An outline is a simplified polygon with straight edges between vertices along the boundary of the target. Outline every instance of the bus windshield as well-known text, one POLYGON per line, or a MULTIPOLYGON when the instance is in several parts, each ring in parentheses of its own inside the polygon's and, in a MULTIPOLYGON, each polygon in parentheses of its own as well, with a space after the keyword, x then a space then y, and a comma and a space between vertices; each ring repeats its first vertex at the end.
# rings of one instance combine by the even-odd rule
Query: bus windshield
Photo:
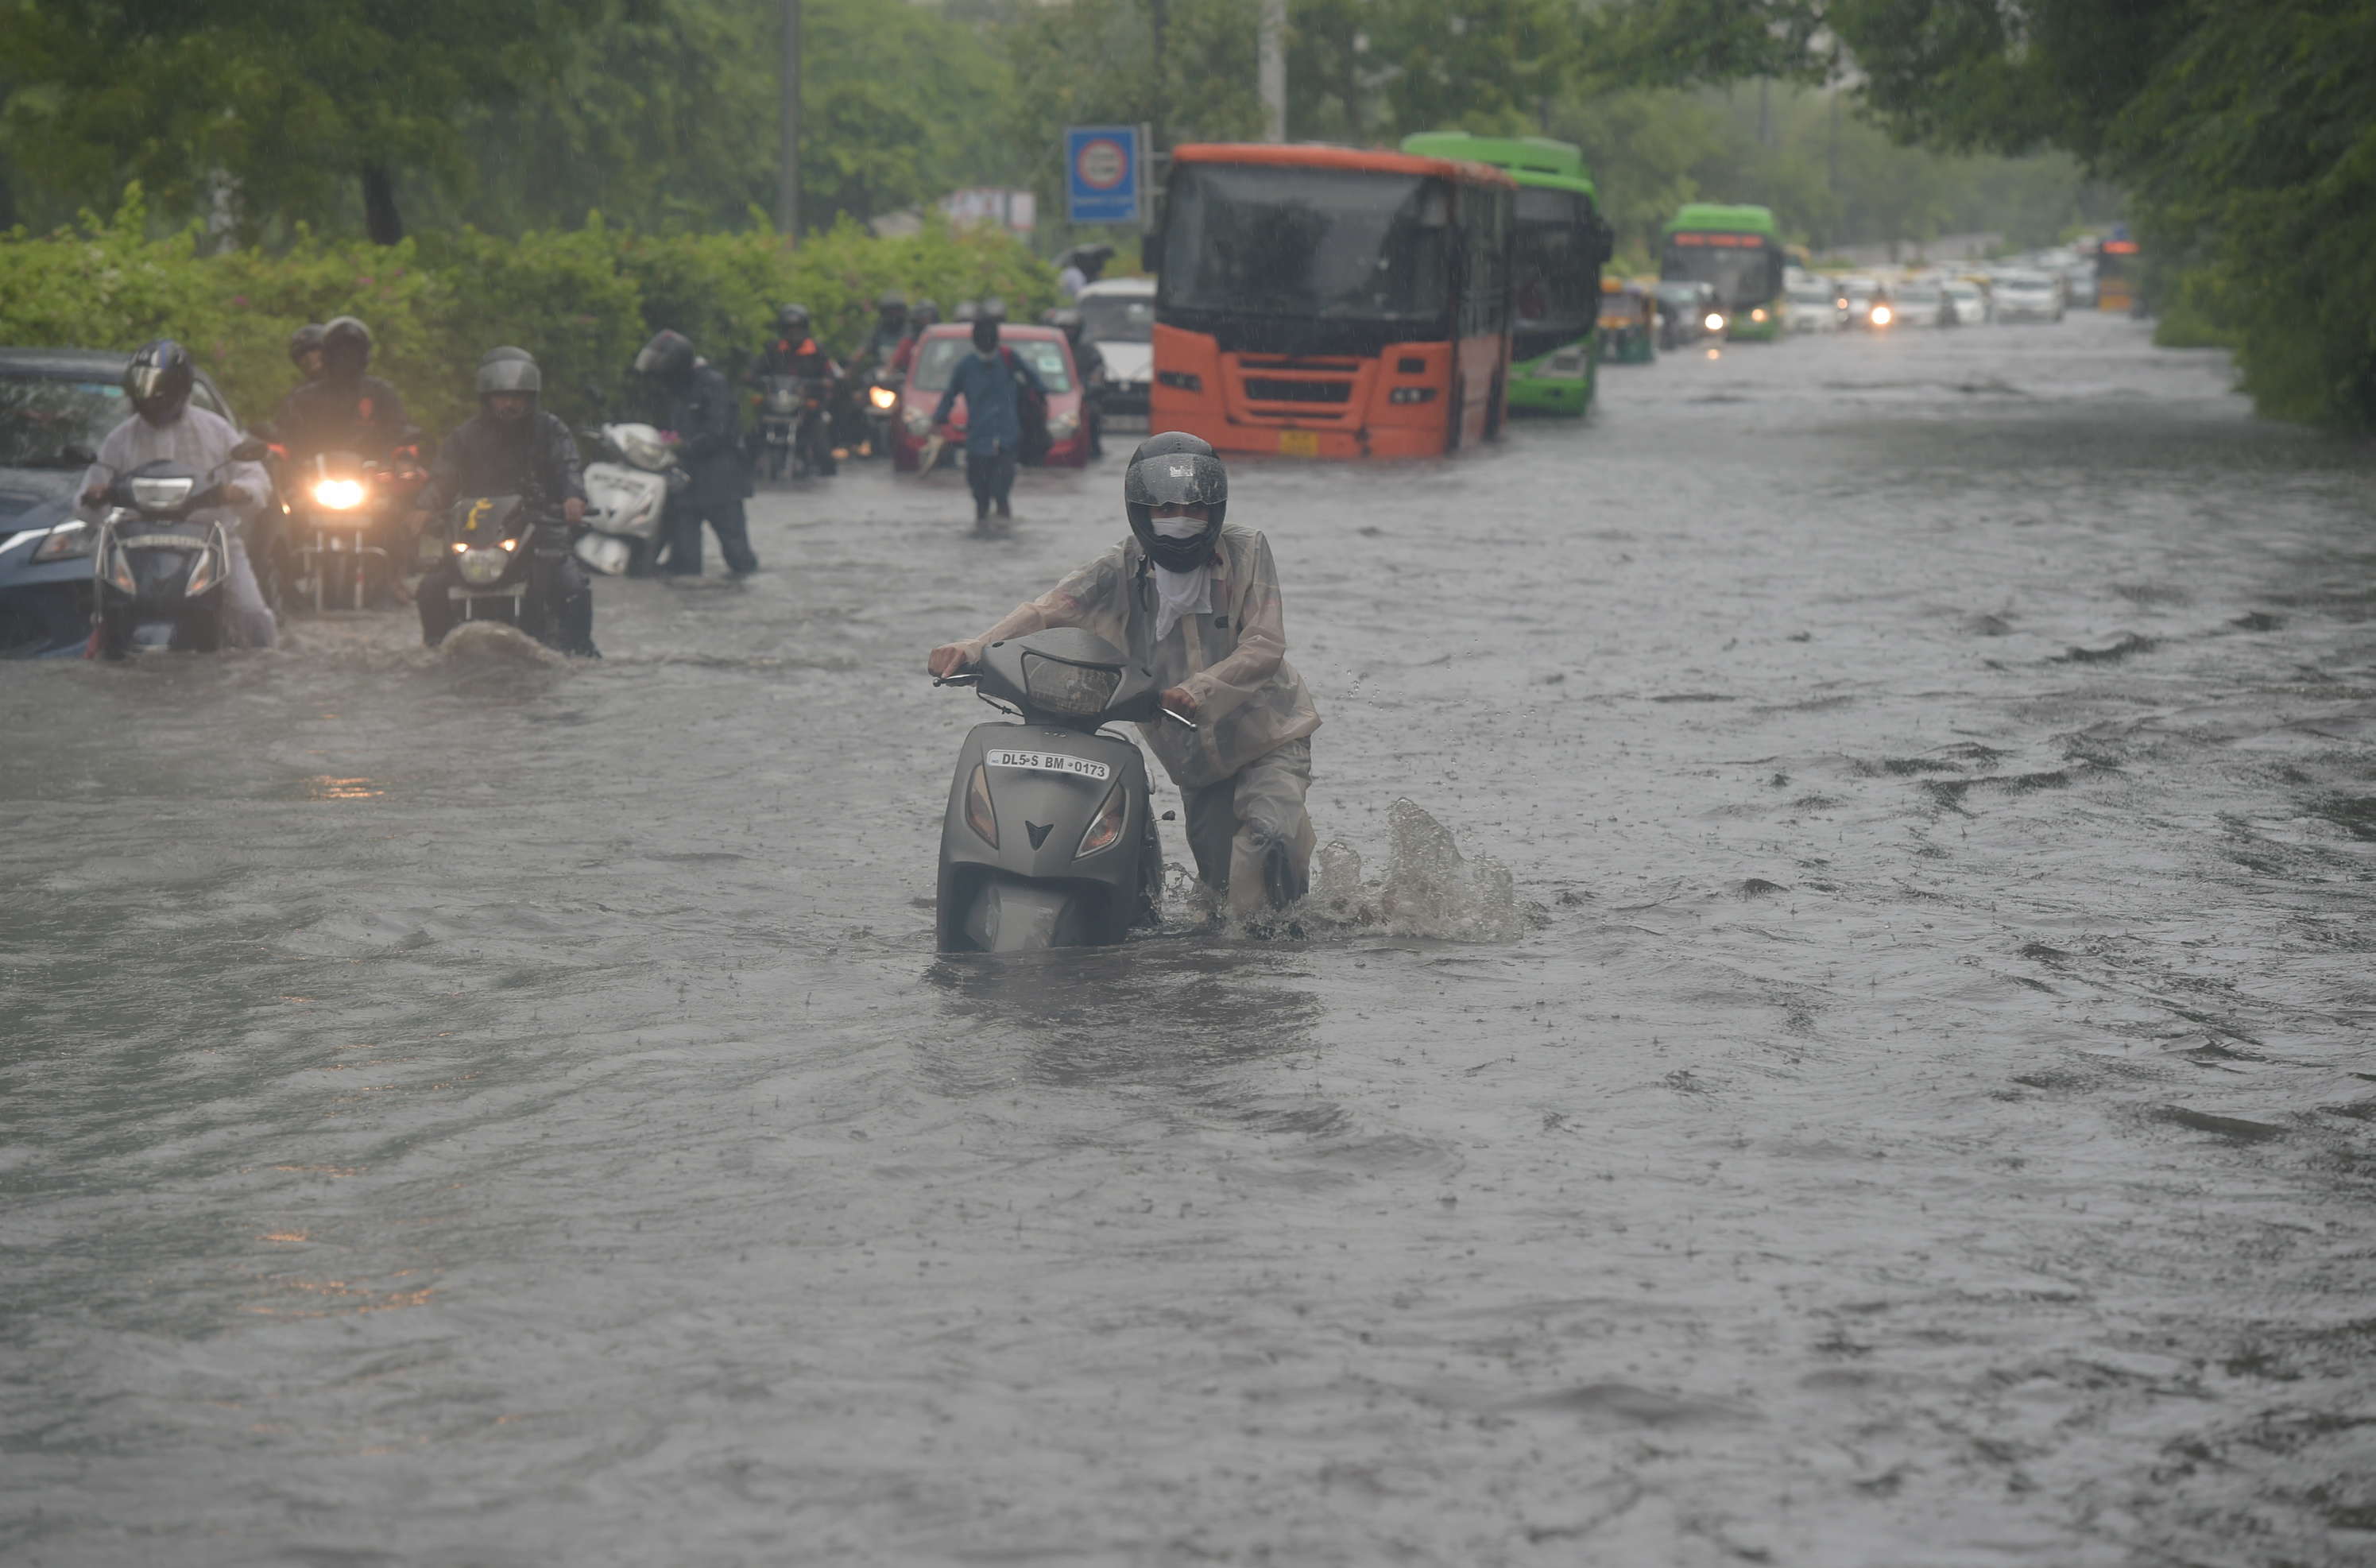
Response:
POLYGON ((1514 300, 1519 331, 1563 327, 1588 327, 1597 318, 1599 307, 1598 282, 1598 233, 1588 199, 1580 193, 1523 186, 1518 192, 1515 209, 1514 300))
POLYGON ((1394 172, 1219 163, 1184 163, 1174 168, 1169 187, 1160 287, 1165 307, 1236 315, 1346 321, 1441 323, 1449 312, 1453 258, 1450 190, 1443 180, 1394 172))
POLYGON ((1713 282, 1722 303, 1729 308, 1742 308, 1765 303, 1774 293, 1774 265, 1763 236, 1686 233, 1669 238, 1660 272, 1663 279, 1713 282))

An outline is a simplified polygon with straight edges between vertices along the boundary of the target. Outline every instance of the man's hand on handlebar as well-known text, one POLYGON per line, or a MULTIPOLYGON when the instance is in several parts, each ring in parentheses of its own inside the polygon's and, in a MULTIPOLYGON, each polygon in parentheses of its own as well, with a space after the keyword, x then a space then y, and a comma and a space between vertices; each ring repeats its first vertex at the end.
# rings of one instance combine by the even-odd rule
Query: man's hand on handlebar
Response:
POLYGON ((1183 685, 1170 688, 1164 692, 1161 701, 1164 708, 1183 719, 1194 719, 1198 708, 1198 703, 1194 695, 1183 685))
POLYGON ((968 650, 964 644, 949 644, 933 648, 928 659, 928 671, 933 677, 944 679, 961 672, 968 663, 968 650))

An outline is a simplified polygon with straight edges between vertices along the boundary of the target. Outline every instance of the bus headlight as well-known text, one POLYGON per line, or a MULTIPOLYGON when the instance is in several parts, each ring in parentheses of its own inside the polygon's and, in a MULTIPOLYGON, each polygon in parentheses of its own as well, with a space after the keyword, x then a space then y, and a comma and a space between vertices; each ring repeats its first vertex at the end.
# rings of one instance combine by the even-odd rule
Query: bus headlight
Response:
POLYGON ((1201 377, 1194 373, 1166 370, 1157 372, 1156 379, 1158 385, 1176 390, 1196 393, 1203 390, 1201 377))
POLYGON ((1432 401, 1437 394, 1433 387, 1396 387, 1389 392, 1389 403, 1398 405, 1420 404, 1432 401))

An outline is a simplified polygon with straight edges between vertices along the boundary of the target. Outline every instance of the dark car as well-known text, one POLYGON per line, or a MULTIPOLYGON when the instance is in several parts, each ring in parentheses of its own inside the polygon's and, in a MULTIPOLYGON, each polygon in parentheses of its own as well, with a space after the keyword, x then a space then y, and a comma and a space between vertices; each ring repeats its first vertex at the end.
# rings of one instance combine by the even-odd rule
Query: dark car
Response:
MULTIPOLYGON (((0 657, 39 657, 79 652, 90 633, 93 529, 82 525, 76 502, 82 476, 108 433, 132 413, 120 384, 130 354, 119 351, 0 348, 0 657)), ((238 422, 210 380, 201 374, 192 393, 192 402, 238 422)))

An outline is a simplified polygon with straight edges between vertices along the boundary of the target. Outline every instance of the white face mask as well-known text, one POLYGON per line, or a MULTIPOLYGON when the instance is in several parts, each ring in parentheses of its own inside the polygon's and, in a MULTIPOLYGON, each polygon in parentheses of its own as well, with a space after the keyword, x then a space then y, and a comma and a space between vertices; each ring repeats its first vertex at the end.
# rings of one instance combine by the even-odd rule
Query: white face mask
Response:
POLYGON ((1185 517, 1154 518, 1152 524, 1155 532, 1164 538, 1181 540, 1193 538, 1202 533, 1208 525, 1205 519, 1185 517))
MULTIPOLYGON (((1184 614, 1211 614, 1211 591, 1209 562, 1186 572, 1175 572, 1150 562, 1158 598, 1157 641, 1160 642, 1184 614)), ((1208 527, 1206 520, 1187 517, 1151 518, 1152 530, 1165 539, 1184 540, 1201 536, 1208 527)))

